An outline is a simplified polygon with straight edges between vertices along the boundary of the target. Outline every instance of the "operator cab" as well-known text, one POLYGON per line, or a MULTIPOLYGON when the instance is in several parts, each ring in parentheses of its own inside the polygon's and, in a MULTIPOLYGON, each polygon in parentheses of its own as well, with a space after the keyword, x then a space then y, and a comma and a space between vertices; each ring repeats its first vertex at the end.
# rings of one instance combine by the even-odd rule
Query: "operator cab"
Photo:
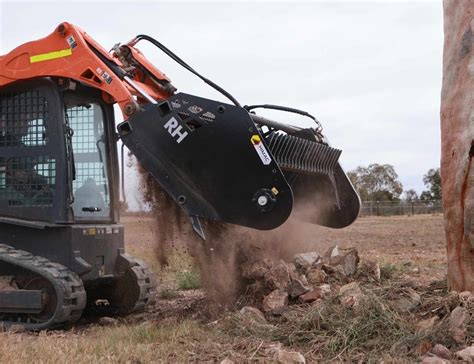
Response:
POLYGON ((117 189, 113 181, 118 181, 118 166, 115 142, 108 142, 115 139, 113 106, 103 102, 101 93, 95 89, 77 83, 71 84, 48 79, 19 82, 3 90, 0 95, 0 219, 11 218, 57 223, 113 223, 118 221, 117 200, 117 189))

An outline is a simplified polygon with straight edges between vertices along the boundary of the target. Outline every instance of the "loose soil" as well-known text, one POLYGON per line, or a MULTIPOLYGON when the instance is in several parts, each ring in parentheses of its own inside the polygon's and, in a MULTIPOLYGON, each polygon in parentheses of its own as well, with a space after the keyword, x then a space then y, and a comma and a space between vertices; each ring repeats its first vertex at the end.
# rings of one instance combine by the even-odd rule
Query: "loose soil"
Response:
MULTIPOLYGON (((248 339, 240 330, 238 334, 228 326, 232 321, 228 315, 232 315, 232 306, 217 317, 209 312, 209 303, 206 293, 200 289, 180 291, 178 281, 183 271, 196 270, 193 259, 185 244, 181 243, 177 235, 165 262, 156 252, 156 220, 152 217, 124 217, 126 248, 128 252, 142 259, 156 271, 159 278, 160 290, 156 305, 143 312, 119 319, 118 327, 100 327, 95 318, 85 317, 75 327, 66 330, 40 333, 0 333, 0 362, 92 362, 134 362, 171 361, 176 362, 202 360, 218 361, 228 358, 239 361, 271 359, 270 350, 273 340, 265 328, 266 336, 260 341, 255 339, 258 335, 249 333, 248 339)), ((290 260, 293 253, 317 250, 323 254, 330 246, 337 244, 342 247, 357 247, 362 260, 378 261, 384 271, 394 275, 394 285, 404 282, 412 282, 416 286, 428 287, 430 282, 437 281, 442 287, 446 269, 445 242, 442 215, 418 215, 395 217, 363 217, 347 229, 333 230, 290 221, 287 225, 265 235, 275 240, 274 247, 280 257, 290 260)), ((318 353, 302 344, 301 349, 308 359, 318 359, 318 353)), ((292 350, 300 350, 300 344, 288 344, 292 350)), ((343 352, 335 360, 349 359, 343 352)), ((433 292, 426 301, 436 306, 433 302, 433 292)), ((446 295, 445 288, 440 288, 439 295, 446 295)), ((369 359, 358 355, 357 360, 369 359)))

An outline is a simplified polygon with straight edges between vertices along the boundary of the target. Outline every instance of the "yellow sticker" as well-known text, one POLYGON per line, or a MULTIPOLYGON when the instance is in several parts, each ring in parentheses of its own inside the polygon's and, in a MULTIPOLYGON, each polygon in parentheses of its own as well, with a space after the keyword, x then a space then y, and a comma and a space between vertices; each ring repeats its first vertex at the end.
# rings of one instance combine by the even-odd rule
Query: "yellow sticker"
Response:
POLYGON ((276 187, 272 187, 271 192, 272 190, 272 193, 276 196, 279 192, 277 188, 276 187))
POLYGON ((88 235, 96 235, 96 229, 94 228, 89 228, 88 231, 88 235))
POLYGON ((253 134, 255 135, 252 135, 250 140, 254 147, 263 164, 265 165, 269 165, 270 164, 272 160, 261 139, 259 135, 253 134))
POLYGON ((102 265, 98 272, 99 276, 104 276, 106 272, 105 271, 105 265, 102 265))
POLYGON ((261 140, 259 135, 252 135, 251 140, 252 144, 255 145, 261 142, 261 140))
POLYGON ((34 63, 39 62, 70 56, 72 55, 72 50, 73 49, 70 48, 62 50, 47 53, 36 55, 30 57, 30 63, 34 63))

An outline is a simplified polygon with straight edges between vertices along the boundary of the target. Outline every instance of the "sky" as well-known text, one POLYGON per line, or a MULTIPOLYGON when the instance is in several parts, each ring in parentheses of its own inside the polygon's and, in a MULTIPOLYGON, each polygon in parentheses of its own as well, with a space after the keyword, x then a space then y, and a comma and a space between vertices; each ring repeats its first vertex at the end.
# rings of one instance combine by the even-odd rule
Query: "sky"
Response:
MULTIPOLYGON (((148 34, 162 42, 202 74, 225 88, 244 105, 262 103, 279 104, 306 110, 322 121, 324 132, 333 146, 342 149, 341 163, 346 170, 374 163, 394 165, 405 190, 413 188, 420 193, 424 188, 422 177, 431 168, 440 167, 440 127, 439 116, 442 67, 443 25, 441 1, 408 2, 404 1, 341 2, 337 1, 299 2, 239 2, 87 1, 28 2, 0 0, 0 54, 5 54, 18 45, 50 34, 60 22, 67 21, 80 26, 107 49, 120 42, 126 42, 138 34, 148 34)), ((223 97, 194 76, 174 63, 153 47, 141 42, 138 46, 152 62, 170 78, 179 91, 224 101, 223 97)), ((305 121, 291 114, 267 112, 267 116, 286 122, 304 125, 305 121)), ((134 170, 127 170, 128 192, 134 191, 134 170)))

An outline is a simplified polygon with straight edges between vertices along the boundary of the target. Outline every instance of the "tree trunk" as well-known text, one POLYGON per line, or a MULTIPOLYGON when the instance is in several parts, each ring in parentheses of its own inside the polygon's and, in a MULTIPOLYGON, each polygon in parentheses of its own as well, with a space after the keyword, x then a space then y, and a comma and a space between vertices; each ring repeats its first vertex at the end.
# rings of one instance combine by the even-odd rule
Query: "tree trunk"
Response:
POLYGON ((470 290, 474 292, 474 166, 472 160, 474 150, 474 0, 444 0, 444 33, 443 78, 441 105, 441 130, 442 142, 441 173, 444 217, 447 242, 448 274, 448 285, 450 289, 458 291, 470 290))

